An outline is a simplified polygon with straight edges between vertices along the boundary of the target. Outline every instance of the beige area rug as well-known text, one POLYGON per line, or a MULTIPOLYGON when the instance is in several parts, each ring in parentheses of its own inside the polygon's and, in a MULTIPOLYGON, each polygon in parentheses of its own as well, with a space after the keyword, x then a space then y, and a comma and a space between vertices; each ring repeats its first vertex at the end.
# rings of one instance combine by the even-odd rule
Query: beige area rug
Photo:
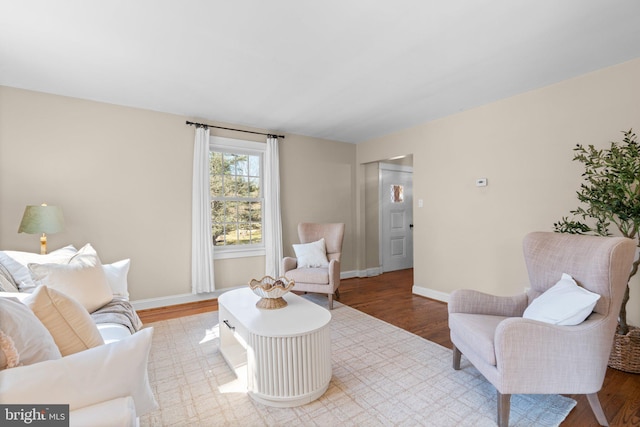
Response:
MULTIPOLYGON (((462 370, 454 371, 451 366, 451 351, 443 347, 337 302, 332 313, 331 327, 333 376, 327 392, 319 399, 309 404, 293 408, 271 408, 255 402, 239 387, 239 383, 219 352, 218 313, 214 312, 154 323, 154 336, 149 365, 150 383, 161 408, 141 418, 141 426, 470 426, 496 426, 496 391, 463 357, 462 370)), ((510 419, 510 426, 558 426, 577 402, 559 395, 513 395, 510 419)))

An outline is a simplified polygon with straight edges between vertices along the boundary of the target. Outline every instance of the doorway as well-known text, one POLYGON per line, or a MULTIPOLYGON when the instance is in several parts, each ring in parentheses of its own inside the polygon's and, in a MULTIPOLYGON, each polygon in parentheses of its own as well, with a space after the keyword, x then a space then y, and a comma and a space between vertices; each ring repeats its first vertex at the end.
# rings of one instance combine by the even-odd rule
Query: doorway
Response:
POLYGON ((394 271, 413 267, 413 204, 412 167, 408 166, 385 163, 379 163, 379 197, 380 239, 379 243, 380 263, 383 272, 394 271))

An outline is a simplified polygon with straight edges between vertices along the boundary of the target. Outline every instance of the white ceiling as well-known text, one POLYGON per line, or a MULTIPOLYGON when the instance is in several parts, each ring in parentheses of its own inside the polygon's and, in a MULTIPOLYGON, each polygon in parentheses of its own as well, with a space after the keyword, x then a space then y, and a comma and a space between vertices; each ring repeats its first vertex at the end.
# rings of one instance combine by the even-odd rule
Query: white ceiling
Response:
POLYGON ((193 0, 0 0, 0 85, 9 86, 183 115, 195 120, 222 122, 355 143, 635 58, 640 57, 640 0, 193 0))

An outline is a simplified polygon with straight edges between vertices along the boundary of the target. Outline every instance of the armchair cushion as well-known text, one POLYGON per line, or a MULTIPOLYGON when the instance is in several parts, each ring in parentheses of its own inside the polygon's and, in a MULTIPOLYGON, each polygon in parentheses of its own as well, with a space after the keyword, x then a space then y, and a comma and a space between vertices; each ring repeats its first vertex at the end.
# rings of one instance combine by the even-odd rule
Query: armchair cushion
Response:
POLYGON ((536 320, 557 325, 564 325, 568 326, 580 324, 591 314, 600 296, 597 294, 580 287, 570 275, 563 273, 561 279, 552 287, 533 300, 524 312, 523 317, 529 319, 536 320))
POLYGON ((453 313, 449 317, 449 323, 453 334, 458 334, 464 337, 467 348, 465 354, 471 349, 487 363, 494 366, 496 365, 495 343, 495 332, 499 324, 508 317, 481 314, 453 313))
POLYGON ((321 239, 310 243, 302 244, 293 244, 293 248, 297 258, 297 268, 319 268, 328 266, 329 263, 326 254, 325 240, 322 237, 321 239))
POLYGON ((320 284, 329 285, 329 276, 327 268, 299 268, 297 269, 291 270, 286 273, 286 277, 292 280, 297 283, 301 283, 320 284))

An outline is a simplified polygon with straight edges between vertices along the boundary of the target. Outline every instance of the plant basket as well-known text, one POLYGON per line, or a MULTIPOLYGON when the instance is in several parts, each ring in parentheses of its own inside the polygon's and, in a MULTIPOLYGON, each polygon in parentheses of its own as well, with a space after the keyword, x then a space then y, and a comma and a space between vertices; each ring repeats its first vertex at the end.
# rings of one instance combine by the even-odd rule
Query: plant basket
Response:
POLYGON ((632 326, 629 326, 629 332, 625 335, 615 334, 612 350, 609 360, 608 366, 615 369, 631 373, 640 373, 640 328, 632 326))

